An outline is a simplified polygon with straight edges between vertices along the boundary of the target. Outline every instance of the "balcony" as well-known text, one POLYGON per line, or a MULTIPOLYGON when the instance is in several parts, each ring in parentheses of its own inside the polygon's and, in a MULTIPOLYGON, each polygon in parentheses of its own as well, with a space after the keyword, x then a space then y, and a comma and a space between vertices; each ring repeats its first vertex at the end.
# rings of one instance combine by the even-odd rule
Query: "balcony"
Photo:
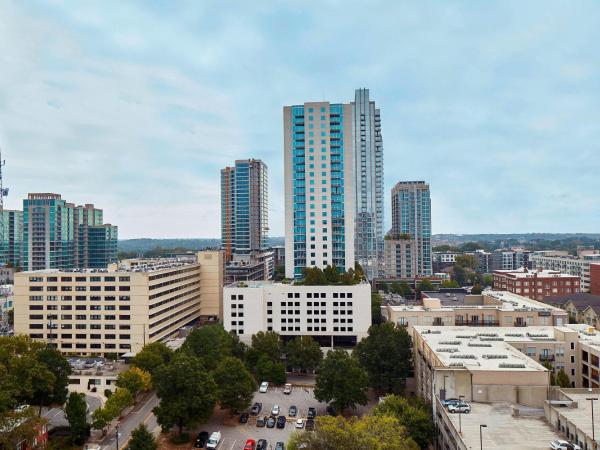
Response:
POLYGON ((545 354, 547 355, 541 354, 539 357, 540 362, 553 362, 555 359, 555 355, 551 354, 545 354))
POLYGON ((476 321, 455 320, 455 326, 472 326, 476 327, 478 326, 482 327, 493 326, 499 326, 499 321, 492 320, 476 321))
POLYGON ((526 327, 527 325, 527 323, 526 322, 516 321, 514 323, 515 328, 516 327, 526 327))

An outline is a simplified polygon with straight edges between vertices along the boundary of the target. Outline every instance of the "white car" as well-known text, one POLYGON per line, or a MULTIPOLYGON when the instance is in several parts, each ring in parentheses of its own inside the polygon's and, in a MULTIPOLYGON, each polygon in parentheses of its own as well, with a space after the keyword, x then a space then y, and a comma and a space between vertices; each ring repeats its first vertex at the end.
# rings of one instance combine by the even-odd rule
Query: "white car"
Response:
POLYGON ((208 449, 216 449, 219 444, 221 440, 221 433, 222 432, 218 431, 212 433, 207 442, 206 447, 208 449))
POLYGON ((292 390, 292 385, 290 383, 286 383, 288 384, 285 384, 283 391, 284 394, 291 394, 292 390))
POLYGON ((279 405, 275 404, 272 408, 271 413, 272 416, 278 416, 280 412, 280 409, 279 405))
POLYGON ((259 391, 261 393, 266 393, 268 389, 269 383, 265 381, 263 381, 260 386, 259 391))
POLYGON ((554 450, 581 450, 580 446, 569 442, 564 440, 556 440, 550 442, 550 448, 554 450))
POLYGON ((449 413, 460 413, 467 414, 471 412, 471 406, 470 404, 461 402, 462 403, 454 404, 449 404, 447 408, 449 413))
POLYGON ((295 424, 295 428, 300 429, 304 428, 304 420, 301 418, 300 418, 296 420, 295 424))

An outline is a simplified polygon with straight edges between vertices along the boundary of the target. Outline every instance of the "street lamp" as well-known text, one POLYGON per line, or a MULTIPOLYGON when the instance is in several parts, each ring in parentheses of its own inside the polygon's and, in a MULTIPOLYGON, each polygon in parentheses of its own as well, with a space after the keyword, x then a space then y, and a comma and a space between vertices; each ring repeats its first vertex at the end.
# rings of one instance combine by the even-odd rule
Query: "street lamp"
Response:
POLYGON ((118 423, 115 427, 116 433, 116 449, 119 450, 119 427, 118 423))
POLYGON ((594 400, 595 401, 599 399, 597 398, 590 397, 585 399, 591 402, 591 413, 592 429, 592 433, 593 447, 595 450, 596 446, 595 434, 594 417, 594 412, 593 408, 594 404, 594 400))
POLYGON ((480 424, 480 450, 483 450, 482 437, 482 429, 487 427, 487 425, 485 424, 480 424))
MULTIPOLYGON (((459 424, 459 434, 462 435, 462 431, 461 416, 461 408, 458 408, 459 424)), ((464 395, 460 395, 459 398, 459 406, 462 401, 463 398, 464 400, 464 395)))

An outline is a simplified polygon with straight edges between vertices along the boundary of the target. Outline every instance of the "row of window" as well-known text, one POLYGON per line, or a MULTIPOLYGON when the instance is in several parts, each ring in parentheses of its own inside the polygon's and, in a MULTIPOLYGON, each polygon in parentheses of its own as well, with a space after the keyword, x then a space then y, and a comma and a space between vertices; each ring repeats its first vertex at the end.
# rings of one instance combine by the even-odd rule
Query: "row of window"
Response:
MULTIPOLYGON (((105 316, 91 314, 93 315, 89 315, 89 320, 117 320, 117 315, 103 315, 105 316)), ((44 318, 42 314, 38 315, 30 315, 29 318, 31 320, 41 320, 44 318)), ((45 319, 52 320, 58 320, 58 315, 54 314, 48 314, 45 319)), ((130 320, 132 316, 128 315, 118 315, 119 320, 130 320)), ((75 315, 75 320, 87 320, 88 316, 84 315, 75 315)), ((64 316, 67 317, 72 317, 70 316, 64 316)), ((70 319, 64 319, 67 320, 72 320, 70 319)))
MULTIPOLYGON (((44 286, 29 286, 29 292, 44 292, 44 286)), ((46 292, 58 292, 58 286, 46 286, 46 292)), ((86 286, 75 286, 75 291, 80 292, 84 292, 88 290, 86 286)), ((61 292, 69 292, 73 290, 71 286, 61 286, 60 289, 61 292)), ((90 286, 88 291, 102 291, 102 286, 90 286)), ((104 286, 104 291, 117 291, 116 286, 104 286)), ((130 291, 130 286, 118 286, 118 291, 130 291)))
MULTIPOLYGON (((88 277, 84 276, 75 276, 75 282, 116 282, 116 276, 105 276, 102 280, 102 277, 98 276, 92 276, 88 277)), ((29 279, 30 282, 43 282, 45 277, 41 276, 30 276, 29 279)), ((73 282, 73 277, 69 276, 64 276, 60 277, 60 282, 73 282)), ((119 276, 118 278, 119 282, 129 282, 131 277, 127 276, 119 276)), ((46 279, 47 282, 58 282, 58 277, 54 276, 48 276, 46 279)))
MULTIPOLYGON (((72 301, 74 296, 54 296, 50 295, 45 297, 40 295, 34 296, 29 296, 29 301, 67 301, 72 301)), ((75 301, 87 301, 88 299, 91 301, 102 301, 100 300, 109 301, 115 301, 117 296, 103 296, 105 297, 97 296, 89 296, 91 297, 83 296, 75 296, 75 301)), ((131 297, 127 295, 125 296, 118 296, 119 301, 130 301, 131 297)))
MULTIPOLYGON (((33 304, 28 306, 30 311, 37 310, 43 310, 45 305, 37 305, 33 304)), ((102 310, 102 305, 90 305, 89 309, 97 311, 102 310)), ((104 305, 104 310, 109 310, 113 311, 116 310, 116 305, 104 305)), ((58 305, 46 305, 46 310, 59 310, 58 305)), ((88 306, 84 304, 82 305, 75 305, 75 310, 86 310, 88 306)), ((72 310, 72 305, 61 305, 60 310, 72 310)), ((130 305, 119 305, 119 310, 130 310, 130 305)))

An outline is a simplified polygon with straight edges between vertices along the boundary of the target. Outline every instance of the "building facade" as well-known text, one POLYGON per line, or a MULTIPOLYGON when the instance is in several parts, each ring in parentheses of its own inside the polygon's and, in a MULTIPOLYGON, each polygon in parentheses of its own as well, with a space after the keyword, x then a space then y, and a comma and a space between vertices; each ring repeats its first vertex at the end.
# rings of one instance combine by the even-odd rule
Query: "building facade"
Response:
POLYGON ((376 107, 375 102, 369 100, 369 89, 356 89, 355 94, 355 100, 352 104, 354 119, 354 153, 356 212, 355 241, 355 258, 362 267, 368 279, 382 276, 383 246, 384 197, 383 192, 383 147, 381 131, 381 121, 380 110, 376 107))
POLYGON ((416 249, 415 240, 407 236, 388 233, 385 238, 384 243, 384 278, 414 278, 417 274, 417 261, 415 257, 416 249))
POLYGON ((533 269, 540 269, 557 271, 563 273, 576 276, 580 278, 580 290, 584 292, 590 291, 591 283, 590 265, 594 263, 600 263, 600 255, 596 254, 587 254, 580 257, 570 256, 566 252, 544 251, 538 251, 531 254, 531 260, 533 269))
POLYGON ((2 227, 0 238, 0 265, 9 265, 15 268, 21 267, 22 250, 23 242, 23 215, 22 211, 14 210, 3 210, 0 215, 0 227, 2 227))
POLYGON ((415 252, 414 256, 416 264, 417 275, 432 275, 431 224, 431 205, 429 185, 423 181, 401 181, 396 184, 392 190, 392 233, 398 235, 407 235, 415 241, 415 252))
POLYGON ((518 270, 497 270, 493 272, 494 289, 511 292, 517 294, 540 301, 549 296, 572 294, 579 292, 579 278, 575 276, 564 274, 554 271, 541 270, 537 271, 530 271, 526 269, 518 270))
POLYGON ((235 332, 243 342, 249 343, 253 334, 263 331, 276 331, 285 342, 298 336, 311 336, 324 347, 340 346, 349 347, 353 346, 366 335, 371 324, 371 312, 370 305, 371 291, 368 282, 355 285, 310 286, 278 283, 256 282, 231 284, 223 289, 223 322, 226 330, 235 332))
POLYGON ((221 170, 221 235, 222 248, 225 252, 225 258, 228 262, 234 255, 249 255, 254 252, 262 252, 269 247, 268 237, 268 172, 267 167, 260 159, 235 160, 235 165, 221 170))
POLYGON ((118 230, 116 226, 102 223, 102 210, 94 208, 91 203, 80 207, 66 202, 59 194, 45 193, 30 194, 23 202, 23 230, 22 263, 24 270, 104 268, 116 261, 118 230))
POLYGON ((14 286, 15 334, 25 334, 34 339, 46 341, 55 346, 63 353, 75 355, 100 355, 136 353, 146 344, 167 339, 176 334, 180 328, 199 319, 202 314, 204 300, 211 307, 220 303, 220 291, 215 285, 215 281, 222 281, 222 276, 214 276, 222 271, 222 258, 218 258, 219 252, 200 252, 197 258, 183 260, 174 258, 126 260, 102 270, 90 269, 64 270, 52 269, 16 273, 14 286), (208 291, 203 292, 203 284, 207 285, 208 291))
POLYGON ((305 267, 318 267, 323 269, 329 265, 338 267, 342 272, 353 267, 355 260, 354 248, 355 242, 355 209, 353 133, 353 109, 351 104, 332 104, 328 102, 308 102, 301 105, 284 107, 284 153, 285 197, 285 269, 287 278, 301 278, 305 267))

